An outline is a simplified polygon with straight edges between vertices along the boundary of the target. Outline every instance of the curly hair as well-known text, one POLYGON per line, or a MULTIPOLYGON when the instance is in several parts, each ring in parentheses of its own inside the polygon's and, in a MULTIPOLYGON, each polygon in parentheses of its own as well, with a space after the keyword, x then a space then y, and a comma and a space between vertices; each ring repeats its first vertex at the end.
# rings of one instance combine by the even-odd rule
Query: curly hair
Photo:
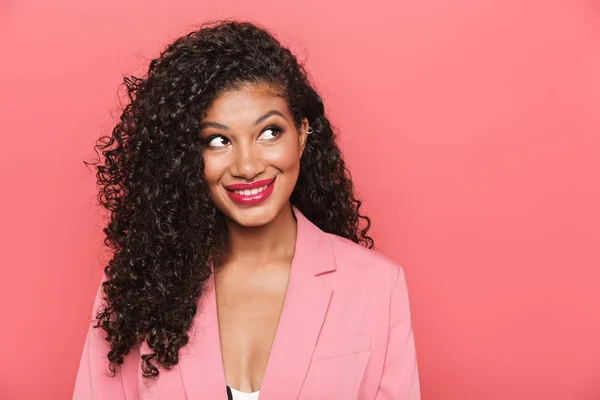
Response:
POLYGON ((224 216, 210 200, 208 187, 203 178, 204 166, 199 126, 202 113, 220 93, 251 83, 267 84, 281 91, 298 128, 305 117, 314 131, 301 158, 299 178, 289 201, 322 230, 373 248, 373 239, 367 235, 371 221, 360 213, 361 202, 354 196, 351 177, 346 167, 320 97, 309 81, 306 71, 289 49, 283 46, 266 30, 252 23, 232 21, 219 21, 205 24, 167 46, 157 59, 151 60, 146 77, 124 77, 128 98, 119 120, 110 135, 100 137, 94 147, 99 159, 85 164, 96 166, 99 203, 110 212, 103 243, 112 250, 112 257, 104 269, 105 277, 102 285, 104 305, 97 311, 95 327, 105 330, 110 349, 107 355, 110 370, 115 374, 130 351, 145 341, 152 353, 141 355, 143 376, 158 377, 158 367, 168 369, 178 363, 179 350, 188 343, 188 332, 197 311, 197 301, 211 272, 211 266, 224 262, 228 247, 228 235, 224 216))

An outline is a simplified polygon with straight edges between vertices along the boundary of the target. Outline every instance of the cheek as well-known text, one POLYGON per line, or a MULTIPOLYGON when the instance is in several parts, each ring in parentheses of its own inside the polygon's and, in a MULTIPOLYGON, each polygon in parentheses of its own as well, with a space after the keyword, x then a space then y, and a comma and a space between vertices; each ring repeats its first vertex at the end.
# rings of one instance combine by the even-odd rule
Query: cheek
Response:
POLYGON ((283 171, 292 171, 299 168, 300 162, 299 146, 297 142, 293 140, 287 140, 282 146, 278 146, 271 151, 270 150, 266 160, 272 165, 283 171))
POLYGON ((225 169, 225 166, 222 157, 218 157, 212 156, 208 152, 205 154, 203 154, 204 164, 204 178, 207 183, 211 187, 218 183, 225 169))

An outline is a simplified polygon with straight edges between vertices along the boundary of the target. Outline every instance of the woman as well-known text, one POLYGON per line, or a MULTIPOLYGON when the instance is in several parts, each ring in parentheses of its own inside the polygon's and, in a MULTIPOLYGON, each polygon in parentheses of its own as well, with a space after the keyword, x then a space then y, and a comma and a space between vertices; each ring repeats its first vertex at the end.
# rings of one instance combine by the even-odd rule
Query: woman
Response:
POLYGON ((104 242, 114 250, 94 304, 95 318, 89 329, 75 387, 75 399, 258 399, 352 399, 419 399, 419 385, 405 280, 400 267, 372 250, 373 240, 367 235, 369 220, 360 213, 360 201, 353 195, 353 186, 320 99, 295 57, 266 31, 250 23, 224 22, 206 25, 169 45, 159 58, 152 61, 146 78, 125 78, 130 100, 110 137, 102 138, 97 145, 106 162, 97 165, 100 201, 111 213, 104 242))

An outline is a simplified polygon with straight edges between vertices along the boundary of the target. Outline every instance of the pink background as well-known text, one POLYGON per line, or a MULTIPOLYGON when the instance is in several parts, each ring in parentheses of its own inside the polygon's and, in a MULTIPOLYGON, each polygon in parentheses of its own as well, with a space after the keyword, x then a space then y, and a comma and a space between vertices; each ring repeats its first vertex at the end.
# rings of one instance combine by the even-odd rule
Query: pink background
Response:
POLYGON ((341 133, 341 144, 374 225, 373 233, 381 251, 404 265, 409 285, 424 400, 600 399, 600 5, 597 1, 389 0, 351 6, 349 0, 258 1, 108 0, 91 2, 78 0, 48 1, 0 1, 0 129, 3 141, 0 172, 2 278, 0 282, 1 331, 0 399, 69 399, 105 254, 101 251, 102 227, 95 204, 95 178, 81 162, 93 158, 94 139, 112 128, 122 73, 140 73, 164 45, 208 18, 235 17, 264 23, 305 60, 324 96, 330 117, 341 133))

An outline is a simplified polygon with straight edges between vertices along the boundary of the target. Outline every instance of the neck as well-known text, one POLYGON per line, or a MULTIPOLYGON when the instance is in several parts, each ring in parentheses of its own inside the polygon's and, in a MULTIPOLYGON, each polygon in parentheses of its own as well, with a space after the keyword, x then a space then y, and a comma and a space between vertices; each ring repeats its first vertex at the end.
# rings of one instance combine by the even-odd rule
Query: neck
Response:
POLYGON ((229 262, 235 263, 241 260, 245 264, 259 265, 282 259, 290 260, 293 256, 296 239, 296 221, 293 214, 291 205, 287 204, 271 222, 263 226, 255 227, 244 227, 230 220, 227 222, 229 235, 229 246, 227 258, 229 262))

